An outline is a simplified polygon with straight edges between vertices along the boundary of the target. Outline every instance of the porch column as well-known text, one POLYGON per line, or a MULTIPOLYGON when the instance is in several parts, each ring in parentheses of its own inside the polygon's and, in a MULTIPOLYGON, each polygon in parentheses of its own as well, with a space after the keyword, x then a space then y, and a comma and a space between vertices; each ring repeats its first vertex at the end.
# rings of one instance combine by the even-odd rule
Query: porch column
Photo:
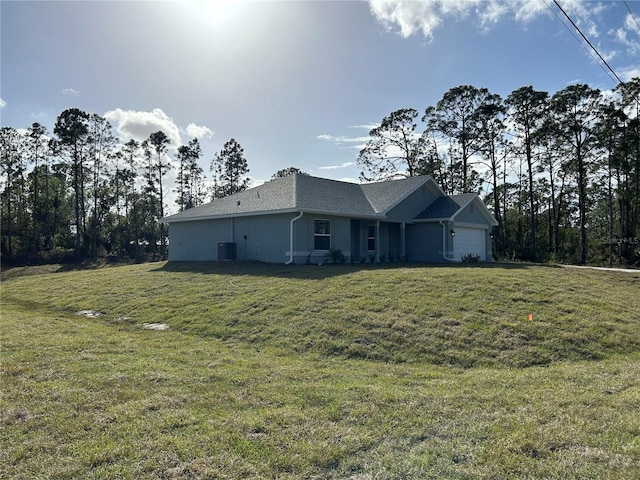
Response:
POLYGON ((376 263, 380 261, 380 230, 380 220, 376 220, 376 228, 375 249, 375 257, 376 263))

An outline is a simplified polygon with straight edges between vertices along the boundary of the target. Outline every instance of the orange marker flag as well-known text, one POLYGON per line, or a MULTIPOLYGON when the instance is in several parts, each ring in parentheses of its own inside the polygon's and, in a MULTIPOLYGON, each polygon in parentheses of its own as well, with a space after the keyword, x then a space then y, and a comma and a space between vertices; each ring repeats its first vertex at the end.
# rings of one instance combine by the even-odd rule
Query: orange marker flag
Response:
POLYGON ((530 314, 528 316, 528 321, 533 321, 533 316, 534 315, 530 314))

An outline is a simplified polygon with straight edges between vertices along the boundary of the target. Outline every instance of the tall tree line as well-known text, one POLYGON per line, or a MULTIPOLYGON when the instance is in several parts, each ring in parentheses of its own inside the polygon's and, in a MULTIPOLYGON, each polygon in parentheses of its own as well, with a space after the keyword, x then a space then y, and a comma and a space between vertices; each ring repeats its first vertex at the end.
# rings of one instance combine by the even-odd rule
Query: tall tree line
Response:
MULTIPOLYGON (((601 264, 640 264, 640 78, 616 86, 612 92, 602 92, 587 85, 572 85, 552 94, 527 86, 515 90, 504 99, 485 88, 463 85, 448 90, 436 104, 423 109, 403 108, 389 114, 370 133, 370 138, 357 159, 363 181, 431 174, 448 194, 479 192, 501 225, 494 230, 495 258, 601 264)), ((25 129, 0 128, 0 246, 4 260, 18 256, 67 257, 78 260, 108 253, 135 258, 151 255, 161 259, 166 253, 166 231, 158 221, 166 212, 166 193, 173 188, 179 211, 246 189, 248 165, 241 145, 232 138, 211 158, 209 186, 199 162, 203 154, 197 138, 176 148, 172 162, 169 156, 169 139, 163 131, 155 132, 141 142, 132 139, 123 143, 114 136, 108 120, 72 107, 59 115, 51 132, 37 122, 25 129), (175 169, 175 185, 167 185, 168 170, 175 169)), ((293 167, 275 173, 275 178, 298 171, 293 167)))
POLYGON ((605 93, 584 84, 571 85, 551 95, 528 86, 517 89, 504 99, 486 89, 467 85, 451 88, 436 105, 425 108, 421 129, 418 125, 419 111, 412 108, 403 108, 393 112, 370 131, 370 138, 358 157, 362 181, 377 180, 402 176, 431 174, 448 194, 477 192, 481 194, 500 224, 494 232, 495 257, 539 261, 552 260, 583 264, 640 264, 640 78, 635 78, 605 93))
POLYGON ((167 175, 172 168, 178 169, 174 189, 178 211, 200 205, 206 201, 247 188, 246 175, 249 171, 242 147, 233 139, 213 158, 220 173, 216 180, 217 189, 207 187, 203 170, 198 164, 202 151, 197 137, 176 148, 174 162, 168 155, 170 140, 163 131, 153 132, 142 143, 132 139, 122 143, 113 133, 111 124, 103 117, 70 107, 59 115, 51 133, 41 124, 35 123, 26 129, 0 127, 0 245, 3 261, 33 259, 77 261, 110 254, 137 259, 166 256, 166 227, 158 221, 166 212, 167 175))

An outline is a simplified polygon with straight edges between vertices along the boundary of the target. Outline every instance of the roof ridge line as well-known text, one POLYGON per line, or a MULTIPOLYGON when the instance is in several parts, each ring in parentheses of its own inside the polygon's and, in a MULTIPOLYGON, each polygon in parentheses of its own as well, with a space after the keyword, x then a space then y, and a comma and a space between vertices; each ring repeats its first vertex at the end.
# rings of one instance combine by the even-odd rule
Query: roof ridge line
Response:
POLYGON ((373 204, 370 199, 363 187, 364 184, 360 183, 358 184, 357 184, 360 191, 369 204, 369 205, 374 213, 376 214, 380 213, 378 211, 373 204))

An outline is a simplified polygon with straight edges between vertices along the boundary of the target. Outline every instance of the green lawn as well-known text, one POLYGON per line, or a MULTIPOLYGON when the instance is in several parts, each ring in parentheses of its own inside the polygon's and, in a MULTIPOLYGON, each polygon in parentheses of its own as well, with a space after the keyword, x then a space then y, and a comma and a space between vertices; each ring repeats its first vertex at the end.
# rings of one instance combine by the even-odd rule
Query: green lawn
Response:
POLYGON ((492 479, 583 478, 638 479, 640 466, 640 274, 512 265, 460 266, 365 265, 284 266, 234 263, 162 263, 54 272, 15 268, 2 273, 0 478, 24 479, 43 478, 345 478, 362 479, 417 478, 492 479), (143 323, 167 323, 167 332, 142 329, 143 323), (75 313, 88 308, 106 315, 89 319, 75 313))

